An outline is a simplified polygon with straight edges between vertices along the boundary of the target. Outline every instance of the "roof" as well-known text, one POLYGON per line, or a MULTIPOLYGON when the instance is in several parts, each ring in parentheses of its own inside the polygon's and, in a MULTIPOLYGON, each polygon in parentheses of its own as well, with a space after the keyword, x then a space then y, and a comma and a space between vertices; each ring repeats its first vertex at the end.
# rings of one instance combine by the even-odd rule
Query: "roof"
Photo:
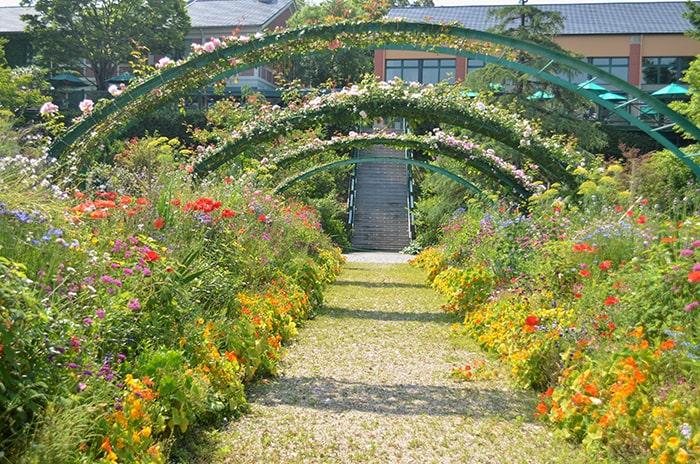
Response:
POLYGON ((25 14, 30 14, 34 13, 34 9, 15 6, 8 6, 6 7, 0 7, 0 33, 12 33, 23 32, 25 27, 24 22, 19 18, 25 14))
MULTIPOLYGON (((192 29, 240 26, 253 27, 258 29, 277 17, 280 13, 289 8, 296 5, 294 0, 192 0, 187 5, 187 11, 190 16, 192 29)), ((0 33, 23 32, 25 27, 24 23, 20 20, 21 15, 36 13, 32 8, 16 7, 0 7, 0 33)))
POLYGON ((191 25, 192 29, 201 28, 240 26, 263 26, 276 17, 283 11, 295 4, 294 0, 193 0, 186 6, 191 19, 191 25))
MULTIPOLYGON (((605 35, 628 34, 682 34, 694 27, 683 15, 687 10, 684 2, 656 2, 614 3, 605 3, 536 5, 539 10, 561 12, 565 22, 564 28, 560 35, 605 35)), ((414 7, 392 8, 387 14, 388 18, 403 18, 409 21, 450 22, 458 22, 468 29, 484 30, 493 25, 494 21, 488 18, 487 11, 498 7, 490 6, 445 6, 443 7, 414 7)))

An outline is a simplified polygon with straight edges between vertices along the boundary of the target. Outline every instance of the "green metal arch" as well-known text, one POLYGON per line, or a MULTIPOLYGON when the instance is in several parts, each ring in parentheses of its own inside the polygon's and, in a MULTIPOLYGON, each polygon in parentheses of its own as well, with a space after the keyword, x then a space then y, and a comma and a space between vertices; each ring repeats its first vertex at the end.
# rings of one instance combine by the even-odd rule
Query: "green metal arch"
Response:
MULTIPOLYGON (((345 148, 365 148, 376 145, 383 145, 401 149, 410 148, 435 153, 439 152, 464 163, 493 180, 507 187, 509 192, 520 201, 525 200, 535 192, 529 191, 511 175, 492 166, 483 161, 472 159, 465 159, 458 157, 462 152, 441 144, 438 148, 423 140, 409 140, 393 137, 354 138, 348 137, 343 137, 335 144, 327 145, 317 150, 305 150, 297 156, 288 157, 276 163, 279 169, 283 169, 292 162, 303 159, 307 156, 334 149, 345 148)), ((443 173, 444 169, 415 160, 411 160, 406 164, 412 164, 443 173)))
POLYGON ((532 43, 502 35, 442 24, 395 21, 378 21, 374 22, 344 22, 328 25, 278 32, 245 42, 239 41, 208 54, 199 55, 181 65, 157 74, 112 101, 72 128, 61 138, 57 139, 50 149, 51 155, 58 157, 71 150, 97 148, 99 138, 120 131, 133 119, 138 119, 148 107, 147 96, 157 91, 156 98, 168 101, 227 76, 282 59, 289 59, 308 53, 310 50, 294 50, 294 41, 315 40, 319 52, 319 43, 353 36, 366 43, 358 46, 368 48, 388 48, 387 44, 401 42, 402 47, 440 52, 450 50, 454 53, 477 56, 487 61, 522 71, 577 93, 618 115, 657 141, 676 155, 700 178, 700 167, 696 164, 668 139, 631 114, 600 98, 592 92, 584 90, 545 71, 547 66, 539 70, 526 67, 508 58, 508 51, 517 49, 547 58, 610 83, 661 114, 700 142, 700 128, 655 98, 622 80, 589 64, 560 52, 532 43), (488 53, 492 50, 479 50, 470 41, 496 44, 506 48, 499 54, 488 53), (231 66, 228 62, 233 57, 249 54, 255 56, 254 52, 262 52, 260 58, 231 66), (445 40, 441 45, 427 39, 445 40), (123 113, 123 118, 116 117, 123 113))
POLYGON ((476 186, 467 180, 445 169, 416 160, 405 158, 379 157, 368 157, 364 158, 356 158, 328 163, 321 165, 306 171, 285 181, 275 188, 276 193, 282 193, 295 183, 306 179, 320 172, 344 166, 364 163, 387 162, 400 163, 419 167, 433 171, 445 176, 464 186, 471 191, 483 198, 487 198, 486 194, 476 186))

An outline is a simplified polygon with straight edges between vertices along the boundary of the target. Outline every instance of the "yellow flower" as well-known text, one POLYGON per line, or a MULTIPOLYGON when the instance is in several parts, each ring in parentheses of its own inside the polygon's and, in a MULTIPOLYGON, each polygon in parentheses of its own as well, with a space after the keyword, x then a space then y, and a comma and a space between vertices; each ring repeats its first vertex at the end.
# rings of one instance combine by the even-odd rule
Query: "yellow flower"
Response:
POLYGON ((680 444, 680 440, 676 437, 670 437, 667 442, 667 446, 674 450, 678 448, 680 444))
POLYGON ((679 463, 684 464, 682 463, 687 463, 689 459, 689 454, 682 448, 681 448, 678 453, 676 457, 676 462, 679 463))

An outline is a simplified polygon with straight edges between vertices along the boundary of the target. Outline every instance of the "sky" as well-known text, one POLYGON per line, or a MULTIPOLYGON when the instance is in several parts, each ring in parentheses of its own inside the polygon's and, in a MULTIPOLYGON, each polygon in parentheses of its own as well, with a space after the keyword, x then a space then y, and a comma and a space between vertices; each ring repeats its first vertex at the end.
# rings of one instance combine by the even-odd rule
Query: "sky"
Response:
MULTIPOLYGON (((435 6, 449 6, 472 5, 496 6, 505 5, 516 5, 520 2, 517 0, 434 0, 435 6)), ((564 4, 579 3, 630 3, 656 1, 680 1, 678 0, 529 0, 528 5, 564 4)), ((0 0, 0 6, 18 6, 21 0, 0 0)))

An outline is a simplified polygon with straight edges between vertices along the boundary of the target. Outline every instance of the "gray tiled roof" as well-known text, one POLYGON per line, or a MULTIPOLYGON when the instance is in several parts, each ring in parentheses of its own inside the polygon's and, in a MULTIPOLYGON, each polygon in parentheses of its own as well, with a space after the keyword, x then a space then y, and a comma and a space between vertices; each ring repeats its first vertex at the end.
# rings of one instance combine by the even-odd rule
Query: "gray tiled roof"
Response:
POLYGON ((268 0, 264 2, 257 0, 194 0, 186 6, 191 19, 192 29, 210 27, 243 26, 262 26, 275 17, 279 13, 293 4, 295 0, 268 0))
POLYGON ((20 32, 24 31, 25 23, 19 18, 25 14, 30 14, 34 13, 34 9, 14 6, 8 7, 0 7, 0 33, 15 32, 20 32))
MULTIPOLYGON (((681 34, 693 27, 683 15, 687 10, 684 2, 655 2, 639 3, 609 3, 532 5, 543 11, 556 11, 562 14, 566 23, 561 35, 624 34, 681 34)), ((457 21, 465 27, 482 31, 494 24, 487 16, 487 11, 495 6, 451 6, 449 7, 414 7, 392 8, 386 16, 390 18, 400 17, 410 21, 450 22, 457 21)))

